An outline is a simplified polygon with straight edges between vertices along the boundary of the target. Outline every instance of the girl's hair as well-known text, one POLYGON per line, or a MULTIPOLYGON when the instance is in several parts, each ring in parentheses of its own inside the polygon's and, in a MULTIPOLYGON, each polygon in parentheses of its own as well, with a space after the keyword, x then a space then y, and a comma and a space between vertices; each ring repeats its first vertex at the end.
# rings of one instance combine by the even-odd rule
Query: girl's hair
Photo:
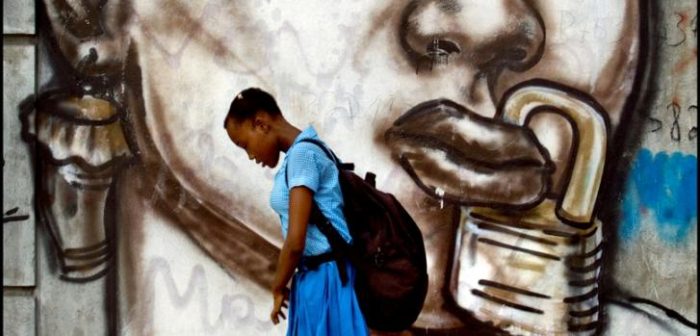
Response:
POLYGON ((249 88, 242 91, 235 97, 231 103, 228 113, 225 118, 223 125, 225 129, 229 120, 233 120, 237 122, 241 122, 253 117, 258 110, 262 110, 274 117, 280 116, 281 112, 274 98, 268 93, 258 88, 249 88))

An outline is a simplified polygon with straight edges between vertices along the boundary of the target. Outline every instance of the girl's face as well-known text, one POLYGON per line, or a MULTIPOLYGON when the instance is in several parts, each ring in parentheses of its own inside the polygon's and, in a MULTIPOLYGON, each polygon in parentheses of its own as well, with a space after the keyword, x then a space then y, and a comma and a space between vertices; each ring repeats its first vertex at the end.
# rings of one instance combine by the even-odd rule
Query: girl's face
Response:
POLYGON ((237 146, 246 151, 249 159, 255 161, 256 164, 260 164, 264 167, 275 167, 279 160, 279 149, 277 145, 276 137, 269 122, 269 116, 263 115, 265 113, 257 113, 254 118, 239 122, 229 119, 226 124, 226 131, 231 141, 237 146))

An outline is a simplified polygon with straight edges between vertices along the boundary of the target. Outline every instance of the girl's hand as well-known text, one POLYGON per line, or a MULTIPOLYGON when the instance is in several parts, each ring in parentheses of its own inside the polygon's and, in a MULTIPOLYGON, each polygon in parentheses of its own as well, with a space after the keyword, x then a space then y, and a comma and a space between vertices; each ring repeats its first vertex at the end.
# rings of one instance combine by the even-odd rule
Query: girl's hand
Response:
POLYGON ((277 290, 273 290, 273 308, 270 317, 273 323, 273 324, 277 325, 279 322, 279 316, 286 320, 286 315, 282 312, 282 308, 289 308, 287 303, 289 299, 289 290, 285 287, 281 288, 283 289, 277 290))

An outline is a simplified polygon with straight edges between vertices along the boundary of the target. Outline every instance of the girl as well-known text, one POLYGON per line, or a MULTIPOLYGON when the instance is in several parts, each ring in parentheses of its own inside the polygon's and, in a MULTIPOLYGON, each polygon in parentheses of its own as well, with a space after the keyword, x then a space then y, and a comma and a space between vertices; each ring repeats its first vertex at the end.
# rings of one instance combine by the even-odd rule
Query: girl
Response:
POLYGON ((368 331, 353 289, 354 269, 347 261, 340 266, 332 259, 330 243, 314 224, 309 222, 312 206, 315 202, 320 210, 347 242, 352 242, 342 210, 343 200, 335 164, 317 145, 301 141, 308 138, 320 140, 314 128, 310 126, 302 131, 291 124, 284 118, 273 96, 257 88, 250 88, 243 91, 234 98, 223 124, 231 141, 246 152, 249 158, 264 167, 276 167, 280 152, 286 152, 285 157, 275 177, 270 200, 271 206, 280 217, 283 235, 285 239, 280 255, 272 289, 273 307, 270 317, 274 324, 279 323, 279 317, 285 318, 282 308, 289 302, 289 315, 287 335, 369 335, 368 331), (348 281, 342 284, 339 267, 345 267, 348 281), (285 286, 293 276, 291 291, 285 286))

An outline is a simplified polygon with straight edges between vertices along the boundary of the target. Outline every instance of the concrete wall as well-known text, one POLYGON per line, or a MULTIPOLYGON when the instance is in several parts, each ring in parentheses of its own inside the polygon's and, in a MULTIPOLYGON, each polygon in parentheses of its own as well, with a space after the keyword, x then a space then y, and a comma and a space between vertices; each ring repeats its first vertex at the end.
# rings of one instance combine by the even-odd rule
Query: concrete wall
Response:
POLYGON ((668 307, 672 307, 685 316, 696 316, 697 309, 697 135, 697 6, 691 2, 675 1, 671 3, 659 3, 657 33, 654 39, 658 45, 654 57, 656 62, 653 80, 650 86, 649 111, 641 137, 640 149, 629 153, 630 166, 618 207, 619 212, 619 224, 616 229, 617 245, 613 270, 615 280, 626 293, 651 299, 668 307))
POLYGON ((33 176, 31 166, 29 147, 20 138, 21 124, 16 116, 18 103, 28 95, 32 94, 36 91, 35 72, 36 55, 35 38, 35 22, 34 7, 32 1, 3 2, 3 145, 3 318, 3 335, 36 335, 37 305, 36 301, 37 283, 36 218, 33 211, 33 176))
POLYGON ((345 161, 355 162, 359 173, 375 171, 379 188, 397 195, 424 233, 431 282, 426 302, 413 330, 414 334, 464 333, 491 329, 490 325, 518 334, 692 335, 697 332, 639 297, 673 310, 695 323, 697 280, 697 5, 690 1, 585 1, 581 2, 513 1, 316 2, 312 4, 204 1, 107 1, 103 7, 74 1, 4 1, 3 219, 3 332, 12 335, 229 335, 283 334, 287 326, 269 323, 270 286, 281 241, 278 216, 267 205, 276 169, 260 169, 229 141, 221 125, 232 97, 252 85, 272 92, 287 118, 301 129, 311 124, 345 161), (462 117, 440 131, 431 130, 444 119, 424 120, 419 130, 428 134, 449 133, 464 160, 434 159, 442 154, 417 138, 396 139, 387 131, 401 114, 437 97, 452 100, 462 117), (482 284, 496 282, 548 296, 544 301, 482 284), (517 116, 532 105, 544 106, 525 128, 517 116), (541 314, 512 309, 486 295, 541 310, 541 314), (542 166, 527 169, 512 159, 519 154, 542 166), (401 155, 408 157, 413 177, 396 160, 401 155), (534 229, 513 224, 513 220, 544 225, 534 229), (596 280, 578 288, 570 283, 592 278, 596 280), (563 261, 541 260, 543 253, 563 261), (441 198, 432 187, 441 189, 448 197, 441 198), (568 315, 589 311, 576 319, 568 315))

